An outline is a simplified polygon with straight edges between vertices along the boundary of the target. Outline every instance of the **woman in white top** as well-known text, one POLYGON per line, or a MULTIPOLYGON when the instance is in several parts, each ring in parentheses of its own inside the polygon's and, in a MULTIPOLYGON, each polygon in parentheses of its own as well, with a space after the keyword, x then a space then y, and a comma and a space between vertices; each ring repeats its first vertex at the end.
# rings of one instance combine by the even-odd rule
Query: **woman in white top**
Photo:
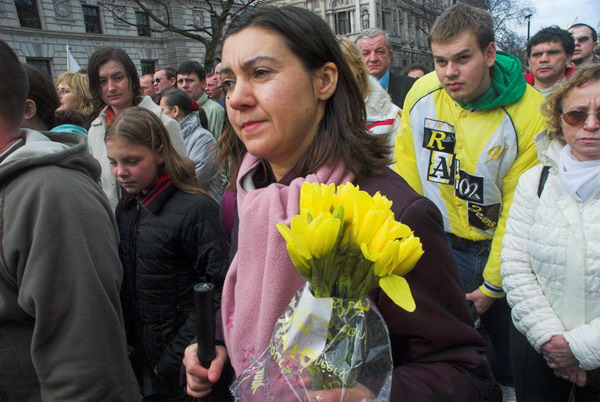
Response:
POLYGON ((94 99, 94 109, 90 115, 91 124, 88 134, 88 143, 91 154, 99 161, 102 168, 101 184, 114 210, 118 202, 117 186, 109 165, 104 141, 106 129, 114 117, 127 108, 133 106, 138 106, 151 111, 159 117, 167 129, 171 138, 172 144, 179 154, 186 156, 184 144, 178 123, 164 114, 159 106, 155 104, 149 96, 140 97, 140 87, 138 74, 134 63, 124 50, 119 48, 102 48, 94 52, 90 58, 88 64, 89 85, 94 99))
POLYGON ((535 139, 541 164, 522 174, 517 187, 507 223, 502 252, 502 268, 503 284, 512 312, 515 330, 511 333, 511 351, 517 399, 525 401, 567 401, 574 383, 576 400, 600 401, 600 224, 600 96, 600 65, 593 65, 576 71, 564 85, 550 95, 542 110, 548 119, 548 131, 540 133, 535 139))

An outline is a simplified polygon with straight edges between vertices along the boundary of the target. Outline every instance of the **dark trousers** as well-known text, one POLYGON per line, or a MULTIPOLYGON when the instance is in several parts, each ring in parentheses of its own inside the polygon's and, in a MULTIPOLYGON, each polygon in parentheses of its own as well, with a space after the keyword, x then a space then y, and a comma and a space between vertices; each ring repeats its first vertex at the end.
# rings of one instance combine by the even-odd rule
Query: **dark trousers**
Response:
MULTIPOLYGON (((480 317, 480 330, 488 340, 490 360, 492 371, 496 380, 503 385, 512 386, 513 382, 510 356, 509 335, 511 322, 510 309, 504 297, 494 301, 490 308, 480 317)), ((448 233, 449 244, 457 264, 462 281, 467 293, 477 289, 483 282, 483 271, 487 262, 491 246, 491 241, 482 241, 474 242, 459 238, 448 233)))
POLYGON ((567 402, 574 387, 575 401, 600 401, 600 384, 598 380, 600 376, 600 370, 587 371, 588 377, 586 386, 582 388, 575 386, 569 381, 556 376, 545 360, 542 354, 535 351, 526 338, 511 324, 510 337, 510 344, 515 388, 517 401, 521 402, 567 402))

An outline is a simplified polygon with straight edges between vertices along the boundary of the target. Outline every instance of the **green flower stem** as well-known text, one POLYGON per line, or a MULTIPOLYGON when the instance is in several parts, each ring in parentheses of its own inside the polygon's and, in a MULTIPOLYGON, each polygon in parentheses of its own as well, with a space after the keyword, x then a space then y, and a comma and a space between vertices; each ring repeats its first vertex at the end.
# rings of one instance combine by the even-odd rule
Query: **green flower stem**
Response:
POLYGON ((359 284, 356 290, 356 294, 360 300, 364 298, 370 293, 370 291, 378 285, 378 278, 374 275, 373 270, 373 264, 369 261, 364 261, 371 264, 367 272, 367 274, 363 282, 359 284))

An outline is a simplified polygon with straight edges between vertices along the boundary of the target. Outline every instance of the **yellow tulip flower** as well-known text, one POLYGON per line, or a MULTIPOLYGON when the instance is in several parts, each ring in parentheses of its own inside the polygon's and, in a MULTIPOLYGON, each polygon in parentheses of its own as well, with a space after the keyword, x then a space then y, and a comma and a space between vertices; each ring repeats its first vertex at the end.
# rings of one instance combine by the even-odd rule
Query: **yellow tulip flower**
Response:
POLYGON ((424 252, 419 238, 411 235, 400 242, 398 253, 398 260, 393 272, 396 275, 405 275, 412 270, 424 252))
POLYGON ((311 253, 315 258, 321 258, 328 254, 334 246, 338 233, 340 229, 341 221, 333 217, 331 213, 321 213, 308 224, 308 229, 305 235, 308 246, 311 253))
POLYGON ((377 228, 375 228, 375 234, 367 245, 369 252, 371 255, 380 253, 388 242, 410 236, 412 233, 408 226, 396 222, 393 216, 388 216, 386 220, 377 228))
POLYGON ((277 227, 287 243, 293 243, 297 252, 307 260, 312 258, 304 233, 305 234, 308 229, 308 224, 306 215, 297 215, 292 218, 290 227, 288 227, 282 223, 278 223, 277 227))
POLYGON ((391 208, 393 204, 388 198, 380 194, 379 190, 372 198, 373 206, 373 208, 390 210, 391 212, 391 208))
POLYGON ((368 254, 367 246, 363 243, 361 250, 367 259, 374 262, 373 267, 373 272, 375 276, 382 277, 392 274, 397 264, 400 245, 400 241, 396 240, 387 242, 380 253, 368 254))
POLYGON ((370 244, 378 232, 390 216, 390 211, 382 209, 370 209, 364 214, 354 213, 354 220, 352 223, 352 237, 358 246, 362 243, 370 244))
POLYGON ((344 220, 346 224, 352 223, 354 211, 355 198, 357 194, 361 193, 359 187, 355 186, 351 183, 347 183, 337 187, 337 191, 335 196, 333 205, 335 207, 340 205, 344 207, 344 220))
POLYGON ((277 224, 278 229, 288 244, 293 244, 292 249, 296 255, 306 260, 314 258, 321 258, 330 252, 334 245, 340 228, 341 221, 328 212, 322 212, 309 222, 307 214, 298 215, 294 216, 291 221, 290 228, 282 223, 277 224))
POLYGON ((300 203, 300 212, 308 213, 314 218, 321 212, 331 212, 333 202, 335 195, 335 185, 333 184, 328 185, 316 183, 312 183, 304 182, 301 188, 300 203))
POLYGON ((293 264, 304 278, 308 280, 311 276, 312 272, 312 266, 309 260, 308 260, 302 255, 297 251, 296 246, 293 242, 287 242, 287 249, 293 264))

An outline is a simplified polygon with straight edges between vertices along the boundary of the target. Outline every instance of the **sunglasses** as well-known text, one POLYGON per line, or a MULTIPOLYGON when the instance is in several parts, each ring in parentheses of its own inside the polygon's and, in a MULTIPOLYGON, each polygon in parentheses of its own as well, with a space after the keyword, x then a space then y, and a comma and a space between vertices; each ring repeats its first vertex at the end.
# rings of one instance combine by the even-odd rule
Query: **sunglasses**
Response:
POLYGON ((575 38, 575 41, 579 43, 583 43, 587 42, 590 38, 589 36, 581 36, 583 37, 575 38))
POLYGON ((593 112, 577 110, 573 110, 568 112, 562 113, 562 118, 564 122, 572 126, 582 126, 588 118, 588 115, 596 115, 596 119, 600 120, 600 110, 593 112))
POLYGON ((162 78, 158 78, 151 81, 154 83, 158 83, 165 77, 160 77, 162 78))

